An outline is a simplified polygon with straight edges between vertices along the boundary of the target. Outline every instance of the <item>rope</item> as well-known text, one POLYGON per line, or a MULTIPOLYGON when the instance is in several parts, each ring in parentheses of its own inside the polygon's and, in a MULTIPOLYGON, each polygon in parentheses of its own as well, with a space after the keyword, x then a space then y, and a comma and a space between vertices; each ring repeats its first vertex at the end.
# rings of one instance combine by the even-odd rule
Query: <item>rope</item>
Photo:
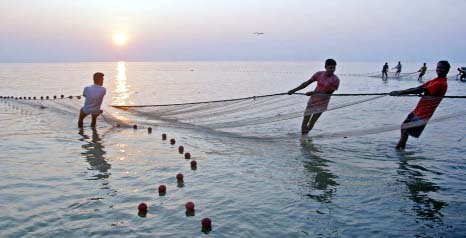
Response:
POLYGON ((31 97, 24 97, 6 96, 0 96, 0 99, 22 100, 33 101, 37 101, 54 100, 73 99, 73 98, 80 99, 84 96, 81 95, 73 96, 74 95, 68 96, 61 95, 63 96, 58 96, 54 95, 56 96, 43 96, 37 97, 39 96, 31 97))
POLYGON ((228 102, 244 100, 260 98, 276 96, 287 95, 287 93, 278 93, 276 94, 272 94, 256 96, 232 99, 220 100, 204 101, 200 102, 182 103, 167 104, 143 105, 110 105, 111 107, 120 108, 131 108, 152 107, 158 107, 171 106, 192 105, 202 104, 211 103, 228 102))
MULTIPOLYGON (((389 95, 389 93, 368 93, 362 94, 364 93, 356 94, 331 94, 317 93, 312 94, 315 95, 320 95, 325 96, 323 95, 332 96, 380 96, 389 95)), ((293 94, 302 95, 307 95, 304 93, 295 93, 293 94)))
MULTIPOLYGON (((378 96, 389 95, 389 93, 370 93, 350 94, 329 94, 317 93, 312 94, 315 95, 319 95, 338 96, 378 96)), ((403 94, 405 95, 394 96, 397 97, 421 97, 440 98, 454 98, 458 99, 458 98, 462 99, 466 99, 466 96, 457 96, 459 95, 451 96, 445 96, 441 97, 435 96, 431 96, 416 94, 403 94)), ((294 94, 301 95, 305 95, 307 94, 301 93, 296 93, 294 94)))
POLYGON ((440 97, 436 96, 431 96, 415 94, 409 94, 405 95, 395 96, 396 97, 421 97, 438 98, 442 98, 459 99, 466 99, 466 96, 444 96, 440 97))
POLYGON ((404 75, 397 77, 400 78, 410 75, 412 75, 418 73, 417 70, 416 72, 408 73, 404 75))
MULTIPOLYGON (((240 98, 220 100, 216 100, 196 102, 184 103, 162 104, 136 105, 109 105, 112 107, 121 109, 128 108, 133 108, 156 107, 162 107, 177 106, 192 105, 196 105, 212 103, 229 102, 245 100, 277 96, 287 95, 289 93, 277 93, 275 94, 270 94, 257 96, 253 96, 240 98)), ((349 96, 386 96, 390 93, 353 93, 331 94, 315 93, 312 95, 317 95, 338 96, 342 97, 349 96)), ((431 96, 427 96, 433 98, 449 98, 462 99, 466 99, 466 96, 445 96, 441 97, 431 96)), ((411 94, 407 94, 405 95, 400 95, 396 97, 421 97, 425 95, 411 94)), ((296 95, 301 95, 306 96, 306 93, 293 93, 296 95)))

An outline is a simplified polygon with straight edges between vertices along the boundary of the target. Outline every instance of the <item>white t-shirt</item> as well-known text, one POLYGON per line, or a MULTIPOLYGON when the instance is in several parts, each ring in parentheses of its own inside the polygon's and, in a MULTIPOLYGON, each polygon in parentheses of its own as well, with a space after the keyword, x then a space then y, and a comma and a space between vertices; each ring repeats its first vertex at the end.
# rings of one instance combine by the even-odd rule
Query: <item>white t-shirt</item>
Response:
POLYGON ((84 113, 89 114, 99 114, 100 112, 100 108, 104 97, 106 93, 106 89, 104 87, 94 84, 95 85, 88 86, 84 88, 83 95, 85 97, 85 101, 84 105, 82 109, 84 113))

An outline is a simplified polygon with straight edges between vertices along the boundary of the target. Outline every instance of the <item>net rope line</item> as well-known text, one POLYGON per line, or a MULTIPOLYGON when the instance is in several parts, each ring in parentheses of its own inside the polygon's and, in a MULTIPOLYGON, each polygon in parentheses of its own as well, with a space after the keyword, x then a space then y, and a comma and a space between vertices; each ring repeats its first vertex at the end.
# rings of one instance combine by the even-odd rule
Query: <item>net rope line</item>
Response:
MULTIPOLYGON (((270 104, 270 102, 263 100, 265 101, 256 102, 258 101, 252 101, 253 102, 252 106, 251 104, 245 104, 245 102, 242 102, 238 107, 238 103, 232 104, 228 107, 223 108, 222 106, 208 110, 202 114, 200 114, 196 112, 189 117, 186 115, 183 116, 183 119, 190 118, 202 118, 199 116, 203 115, 202 119, 203 118, 208 117, 215 117, 217 116, 219 111, 222 112, 220 115, 224 115, 228 112, 230 112, 230 114, 240 111, 248 111, 246 110, 242 110, 246 107, 251 107, 259 105, 266 105, 266 103, 270 104), (213 110, 218 113, 217 114, 213 114, 212 109, 213 110), (233 106, 237 104, 236 108, 233 106)), ((156 119, 161 119, 171 121, 187 121, 185 120, 180 120, 174 115, 168 116, 164 116, 163 113, 157 113, 159 114, 155 114, 155 120, 156 119)), ((146 113, 142 112, 143 116, 144 114, 150 117, 154 117, 151 113, 146 113)), ((138 115, 142 113, 137 113, 138 110, 135 110, 138 115)), ((251 101, 246 101, 246 103, 250 103, 251 101)), ((252 110, 255 108, 252 108, 248 110, 252 110)), ((188 122, 192 123, 192 120, 188 122)), ((198 123, 193 123, 196 124, 200 124, 198 123)), ((278 99, 273 99, 276 100, 278 99)))
MULTIPOLYGON (((448 98, 452 99, 453 98, 462 99, 466 99, 466 95, 448 95, 440 97, 436 96, 423 95, 417 94, 404 94, 406 95, 392 96, 395 97, 420 97, 439 98, 448 98)), ((339 96, 368 96, 383 95, 390 96, 389 93, 358 93, 352 94, 348 93, 338 94, 323 94, 317 93, 313 95, 320 95, 339 96)), ((301 95, 306 95, 304 94, 298 94, 301 95)))
MULTIPOLYGON (((244 116, 240 115, 237 117, 233 117, 229 116, 228 118, 230 121, 219 122, 211 124, 205 124, 206 121, 200 121, 178 120, 183 122, 191 123, 208 127, 219 128, 232 128, 237 127, 254 125, 286 120, 295 118, 302 117, 302 108, 299 108, 294 111, 277 114, 265 115, 261 115, 257 117, 247 118, 241 118, 244 116), (235 119, 238 118, 238 120, 235 119)), ((313 111, 310 113, 317 113, 325 111, 329 111, 353 105, 360 103, 369 101, 377 99, 384 96, 375 96, 373 97, 359 99, 355 102, 345 102, 332 107, 329 109, 323 109, 319 111, 313 111)), ((268 109, 265 111, 271 111, 277 109, 275 106, 274 108, 268 109)), ((176 121, 176 118, 167 118, 171 121, 176 121)), ((209 121, 215 120, 215 118, 211 120, 206 120, 209 121)), ((282 106, 287 106, 286 104, 282 106)))
MULTIPOLYGON (((173 121, 184 122, 197 125, 214 126, 217 128, 231 128, 245 126, 245 123, 263 124, 278 121, 287 120, 303 116, 302 102, 291 102, 278 98, 273 100, 281 102, 283 104, 278 104, 265 101, 261 106, 268 105, 272 106, 267 108, 255 107, 260 104, 255 103, 245 106, 250 107, 246 110, 240 110, 244 107, 228 109, 232 113, 225 115, 227 113, 224 112, 218 115, 214 114, 207 114, 206 112, 207 119, 198 120, 200 117, 193 116, 187 118, 197 118, 193 120, 187 120, 185 115, 182 117, 177 117, 177 115, 166 117, 162 113, 153 115, 150 113, 145 113, 149 117, 157 119, 163 119, 173 121), (291 105, 299 106, 299 108, 291 108, 294 110, 288 111, 281 111, 277 115, 277 111, 280 109, 289 107, 291 105), (211 121, 218 121, 215 123, 205 123, 211 121)), ((383 95, 379 95, 366 98, 357 98, 353 101, 343 100, 334 100, 331 102, 338 102, 331 106, 332 110, 376 99, 385 96, 383 95)), ((139 113, 137 112, 142 108, 135 108, 134 111, 140 115, 144 115, 145 112, 139 113)), ((294 97, 286 96, 286 99, 294 97)), ((323 103, 326 104, 325 100, 323 103)), ((321 106, 317 104, 316 106, 321 106)))
MULTIPOLYGON (((241 101, 250 100, 250 99, 254 100, 262 98, 272 97, 276 96, 287 95, 287 93, 274 93, 276 94, 271 94, 230 99, 218 100, 207 101, 197 102, 181 103, 165 104, 143 105, 110 105, 111 107, 123 109, 126 108, 153 107, 158 107, 181 106, 189 106, 203 104, 220 103, 241 101)), ((48 101, 68 99, 77 98, 79 99, 83 96, 79 95, 78 96, 58 97, 54 96, 55 98, 50 97, 46 99, 42 99, 30 97, 24 97, 24 100, 17 97, 7 96, 9 97, 1 96, 0 95, 0 99, 22 100, 25 101, 48 101)), ((331 94, 327 94, 315 93, 312 95, 333 96, 337 97, 341 96, 343 97, 356 96, 383 96, 390 95, 387 93, 349 93, 331 94)), ((394 96, 396 97, 425 97, 435 98, 466 99, 466 96, 459 95, 457 96, 451 96, 449 95, 441 97, 427 96, 416 94, 409 94, 405 95, 394 96)), ((293 93, 296 95, 306 95, 303 93, 293 93)), ((184 110, 183 109, 175 108, 174 111, 184 110)), ((199 109, 193 109, 193 111, 198 110, 199 109)), ((207 105, 206 108, 210 106, 207 105)), ((224 107, 227 105, 223 105, 224 107)), ((188 111, 184 111, 187 113, 188 111)))
POLYGON ((211 114, 216 113, 229 111, 233 112, 235 111, 234 107, 232 110, 231 108, 239 104, 236 109, 237 110, 245 107, 252 106, 246 103, 249 103, 249 101, 245 100, 243 101, 228 102, 227 101, 228 105, 221 105, 221 108, 217 105, 207 107, 203 105, 207 105, 209 104, 204 104, 200 106, 196 104, 195 105, 179 106, 170 109, 166 109, 169 107, 162 108, 162 110, 153 109, 153 110, 146 112, 134 110, 134 108, 124 109, 130 111, 139 115, 148 116, 153 116, 159 115, 158 118, 162 119, 170 119, 170 116, 185 114, 192 112, 190 116, 184 116, 184 118, 198 118, 205 114, 209 115, 210 112, 211 114), (202 109, 206 110, 198 112, 196 110, 202 109))
MULTIPOLYGON (((81 109, 82 105, 81 99, 85 97, 79 95, 78 96, 48 97, 42 97, 42 100, 39 96, 34 99, 34 97, 15 97, 11 96, 5 97, 0 97, 4 102, 12 102, 21 104, 42 109, 46 109, 51 110, 57 113, 73 115, 78 114, 81 109)), ((99 118, 108 124, 114 126, 116 125, 124 127, 130 127, 130 124, 126 121, 118 118, 110 112, 104 111, 99 118)))
MULTIPOLYGON (((366 77, 381 78, 382 76, 382 70, 368 73, 346 73, 338 74, 338 76, 343 76, 362 77, 366 77)), ((420 72, 418 71, 413 71, 406 73, 400 73, 400 76, 396 77, 396 71, 389 71, 387 72, 389 80, 391 78, 399 78, 407 76, 418 74, 420 74, 420 72)), ((429 70, 427 70, 426 73, 432 73, 436 71, 437 70, 431 69, 429 70)))
POLYGON ((278 93, 274 94, 270 94, 257 96, 253 96, 240 98, 231 99, 217 100, 206 101, 198 102, 182 103, 164 104, 144 105, 110 105, 111 107, 120 108, 125 108, 146 107, 157 107, 174 106, 191 105, 198 104, 213 103, 217 103, 235 101, 245 100, 259 98, 269 97, 276 96, 285 95, 288 93, 278 93))
MULTIPOLYGON (((456 110, 459 108, 463 109, 462 105, 457 104, 461 107, 456 108, 452 107, 443 109, 448 111, 453 108, 457 113, 435 113, 433 119, 425 121, 399 124, 399 123, 389 125, 385 124, 381 126, 370 128, 363 128, 359 129, 345 130, 338 132, 329 132, 313 135, 310 137, 317 138, 333 138, 345 136, 354 136, 372 134, 413 127, 425 124, 429 121, 436 122, 458 117, 466 114, 466 111, 456 110)), ((296 118, 303 116, 302 108, 295 111, 291 110, 291 112, 297 113, 293 115, 285 113, 274 117, 244 118, 244 120, 239 122, 225 122, 217 123, 199 124, 181 121, 177 121, 174 118, 175 125, 162 125, 167 127, 188 128, 194 129, 203 128, 213 130, 227 128, 231 128, 252 126, 262 124, 287 120, 291 117, 296 118), (243 124, 247 122, 247 126, 243 124)), ((66 110, 71 113, 75 113, 75 110, 79 110, 80 106, 79 104, 68 105, 67 100, 55 100, 51 99, 47 100, 29 100, 12 100, 12 102, 19 102, 36 106, 40 105, 41 106, 49 107, 55 110, 66 110)), ((375 97, 375 99, 382 98, 389 95, 386 93, 374 93, 370 94, 336 94, 331 96, 342 96, 366 95, 375 97)), ((329 111, 348 106, 355 105, 347 100, 346 105, 341 104, 324 111, 329 111)), ((437 103, 437 102, 444 97, 434 97, 424 96, 425 100, 437 103)), ((233 101, 229 100, 230 104, 229 105, 241 104, 243 102, 237 100, 233 101)), ((465 98, 466 96, 451 96, 454 98, 465 98)), ((419 95, 404 95, 402 96, 419 97, 419 95)), ((258 97, 258 98, 268 102, 265 97, 258 97)), ((79 102, 79 100, 68 100, 72 102, 79 102)), ((366 97, 366 101, 375 100, 367 98, 366 97)), ((115 122, 122 122, 118 119, 115 119, 115 122)), ((107 118, 102 118, 108 123, 107 118)), ((68 96, 62 99, 70 99, 68 96)), ((247 97, 250 99, 254 99, 255 97, 247 97)), ((190 103, 189 107, 196 106, 191 104, 190 103)), ((283 96, 287 94, 279 94, 283 96)), ((3 100, 7 102, 11 100, 3 100)), ((267 113, 270 110, 266 109, 267 113)), ((286 107, 286 105, 281 106, 286 107)), ((437 105, 432 105, 433 107, 437 105)))
MULTIPOLYGON (((164 116, 162 112, 157 118, 178 123, 182 127, 199 126, 212 129, 224 129, 251 126, 276 122, 298 118, 303 116, 303 108, 277 113, 275 111, 284 107, 288 107, 290 104, 275 105, 275 107, 262 109, 253 104, 250 105, 246 104, 242 106, 254 111, 249 113, 241 110, 244 107, 234 108, 219 108, 213 107, 204 112, 197 112, 192 107, 189 112, 184 112, 184 117, 177 117, 176 113, 166 116, 164 116), (242 114, 230 115, 223 119, 221 115, 217 116, 212 112, 242 112, 242 114), (209 115, 209 117, 199 120, 200 115, 209 115), (188 116, 190 112, 192 112, 191 116, 188 116), (255 114, 259 116, 250 116, 255 114)), ((310 113, 317 113, 325 111, 329 111, 369 101, 388 96, 388 93, 369 93, 363 94, 359 93, 357 94, 339 94, 325 95, 328 96, 373 96, 366 98, 360 98, 355 101, 348 101, 332 106, 328 109, 313 111, 310 113)), ((423 96, 426 101, 432 100, 433 104, 438 104, 438 100, 442 98, 466 98, 466 96, 451 96, 439 97, 423 96)), ((232 99, 233 101, 263 98, 258 96, 238 99, 232 99)), ((215 103, 226 102, 231 102, 232 100, 216 100, 215 103)), ((184 104, 165 104, 161 107, 166 107, 174 105, 186 105, 184 104)), ((402 95, 401 97, 405 96, 412 97, 418 97, 421 95, 402 95)), ((273 96, 287 95, 285 93, 273 94, 273 96)), ((150 113, 146 113, 150 116, 151 113, 158 113, 154 110, 150 113)), ((271 103, 264 102, 259 102, 266 105, 271 103)), ((196 103, 189 103, 189 105, 196 105, 196 103)), ((237 103, 231 103, 230 105, 237 105, 237 103)), ((136 111, 141 107, 135 107, 136 111)), ((203 105, 209 102, 202 102, 203 105)), ((300 96, 305 94, 296 94, 300 96)), ((133 107, 129 107, 130 111, 133 107)), ((272 97, 267 95, 266 95, 266 97, 272 97)))
POLYGON ((397 77, 400 78, 411 75, 419 73, 419 72, 416 71, 416 72, 407 73, 399 76, 397 77))
POLYGON ((41 101, 50 100, 57 100, 70 99, 77 98, 79 99, 84 96, 80 95, 73 95, 67 96, 61 95, 59 96, 55 95, 53 96, 23 96, 0 96, 0 99, 22 100, 34 100, 38 101, 43 100, 41 101))
MULTIPOLYGON (((111 107, 123 109, 126 108, 132 108, 155 107, 159 107, 178 106, 182 106, 213 103, 219 103, 245 100, 262 98, 275 96, 288 95, 288 93, 278 93, 274 94, 270 94, 257 96, 253 96, 240 98, 229 99, 219 100, 204 101, 194 102, 183 103, 161 104, 135 105, 110 105, 111 107)), ((349 96, 380 96, 384 95, 385 96, 389 95, 389 93, 349 93, 327 94, 315 93, 312 95, 317 95, 342 96, 344 97, 349 96)), ((395 97, 436 97, 434 96, 428 96, 416 94, 407 94, 405 95, 400 95, 395 97)), ((448 95, 447 96, 439 97, 437 98, 457 98, 466 99, 466 96, 460 95, 456 95, 452 96, 448 95)), ((296 95, 300 95, 307 96, 303 93, 293 93, 296 95)))
MULTIPOLYGON (((238 103, 244 103, 244 101, 249 100, 260 101, 256 99, 278 96, 286 95, 289 93, 278 93, 274 94, 270 94, 264 95, 230 99, 222 100, 204 101, 200 102, 178 103, 169 104, 141 105, 110 105, 110 107, 119 108, 128 108, 151 107, 158 107, 181 106, 192 106, 201 104, 208 104, 231 102, 231 104, 223 105, 221 106, 224 107, 238 103)), ((389 93, 337 93, 333 94, 313 93, 312 96, 333 97, 340 97, 363 96, 389 96, 389 93)), ((6 97, 0 96, 0 99, 5 99, 16 100, 24 102, 30 101, 51 102, 58 100, 63 100, 76 98, 81 99, 81 95, 76 96, 72 96, 52 98, 52 97, 45 99, 32 99, 32 97, 24 97, 24 99, 20 99, 17 97, 6 97)), ((448 95, 441 97, 425 95, 417 94, 406 94, 404 95, 398 95, 392 97, 418 97, 436 99, 444 98, 457 99, 466 99, 466 95, 448 95)), ((306 93, 295 93, 292 95, 301 95, 306 96, 306 93)), ((187 108, 176 108, 173 110, 183 110, 187 108)), ((277 101, 282 101, 287 100, 277 98, 277 101)), ((169 109, 166 111, 171 111, 174 109, 169 109)), ((183 112, 187 113, 190 111, 185 111, 183 112)), ((210 108, 206 105, 205 108, 210 108)))
MULTIPOLYGON (((310 134, 310 138, 328 139, 332 139, 340 137, 362 136, 363 135, 375 134, 397 130, 401 129, 401 128, 405 129, 422 125, 426 124, 428 122, 435 123, 466 115, 466 111, 459 111, 455 113, 435 113, 433 119, 425 120, 420 122, 398 123, 380 126, 371 128, 355 129, 346 130, 338 132, 327 132, 321 133, 314 135, 310 134)), ((286 136, 259 136, 261 137, 253 136, 240 136, 239 134, 226 132, 229 137, 234 137, 235 135, 239 138, 246 138, 266 140, 271 142, 282 141, 286 141, 290 139, 294 141, 294 137, 286 136)), ((179 122, 175 121, 175 124, 167 124, 162 126, 171 128, 194 129, 203 129, 214 132, 223 132, 212 128, 205 127, 201 125, 195 125, 187 123, 179 122)), ((444 108, 444 110, 448 111, 452 108, 444 108)))

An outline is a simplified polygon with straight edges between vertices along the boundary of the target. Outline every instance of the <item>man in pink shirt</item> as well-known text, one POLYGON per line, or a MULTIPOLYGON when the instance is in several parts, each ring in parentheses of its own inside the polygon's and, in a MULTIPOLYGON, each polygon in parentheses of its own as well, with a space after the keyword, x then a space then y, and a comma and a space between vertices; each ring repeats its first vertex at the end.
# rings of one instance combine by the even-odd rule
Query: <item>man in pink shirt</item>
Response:
POLYGON ((291 90, 287 93, 290 95, 300 90, 305 88, 314 82, 317 82, 317 85, 314 91, 307 92, 306 95, 311 97, 310 98, 307 105, 302 124, 301 131, 303 135, 307 135, 314 126, 316 122, 324 111, 327 110, 328 105, 330 100, 331 94, 338 89, 340 80, 334 73, 336 69, 336 61, 332 59, 327 59, 325 62, 325 71, 320 71, 315 73, 311 78, 294 89, 291 90))

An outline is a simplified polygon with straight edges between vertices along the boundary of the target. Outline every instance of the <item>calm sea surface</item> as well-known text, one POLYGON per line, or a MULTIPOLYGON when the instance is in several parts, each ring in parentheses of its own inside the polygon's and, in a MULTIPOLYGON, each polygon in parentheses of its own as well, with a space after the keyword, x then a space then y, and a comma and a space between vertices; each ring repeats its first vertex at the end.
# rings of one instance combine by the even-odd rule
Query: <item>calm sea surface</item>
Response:
MULTIPOLYGON (((107 91, 103 109, 108 117, 118 117, 141 126, 138 130, 124 127, 114 128, 108 121, 100 120, 96 131, 86 126, 82 131, 77 128, 77 114, 83 100, 65 100, 45 106, 40 101, 0 100, 0 237, 466 237, 466 115, 436 122, 434 118, 465 110, 466 99, 445 99, 419 139, 410 138, 405 152, 397 152, 394 148, 400 133, 396 129, 346 137, 320 137, 304 143, 299 141, 300 118, 250 127, 244 130, 247 135, 192 128, 185 129, 167 124, 160 125, 140 116, 108 107, 112 104, 129 105, 178 103, 225 99, 285 92, 301 83, 323 67, 320 62, 104 62, 95 63, 0 64, 0 96, 31 97, 81 94, 84 86, 91 84, 92 73, 99 71, 104 72, 107 91), (176 148, 182 144, 198 163, 198 170, 193 170, 176 148), (202 232, 200 220, 208 216, 213 222, 212 232, 202 232), (195 216, 186 216, 184 204, 190 200, 196 204, 195 216), (138 216, 137 205, 143 201, 150 207, 146 217, 138 216), (175 147, 161 140, 161 132, 177 140, 175 147), (161 184, 168 186, 166 196, 159 196, 156 188, 161 184), (175 178, 177 173, 184 173, 184 184, 178 184, 175 178), (155 129, 149 135, 145 128, 150 125, 155 129), (267 136, 281 139, 267 140, 267 136)), ((324 113, 311 134, 371 129, 400 124, 417 103, 418 98, 383 98, 337 109, 324 113)), ((381 64, 340 62, 337 69, 341 82, 339 93, 375 93, 419 86, 415 75, 386 81, 362 75, 380 70, 381 64)), ((456 68, 464 64, 453 64, 450 75, 448 95, 466 95, 466 84, 455 80, 456 68)), ((405 63, 404 72, 416 71, 421 63, 405 63)), ((341 103, 351 99, 331 99, 341 103)))

